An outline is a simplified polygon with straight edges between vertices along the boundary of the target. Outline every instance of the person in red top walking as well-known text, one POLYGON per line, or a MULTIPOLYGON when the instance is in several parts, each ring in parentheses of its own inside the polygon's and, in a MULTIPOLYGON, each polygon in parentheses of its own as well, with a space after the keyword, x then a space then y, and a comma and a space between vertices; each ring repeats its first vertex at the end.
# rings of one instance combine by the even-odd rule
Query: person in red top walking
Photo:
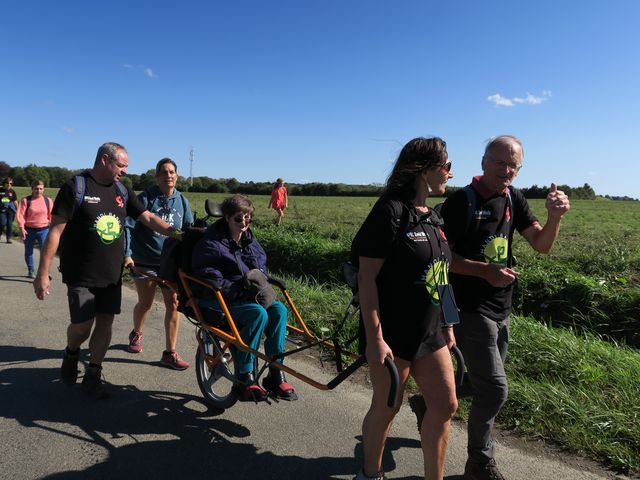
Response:
POLYGON ((41 180, 36 180, 32 182, 32 194, 19 201, 16 219, 21 231, 25 251, 24 256, 28 271, 27 277, 31 278, 35 278, 34 267, 34 258, 33 253, 36 240, 40 249, 42 249, 49 230, 53 205, 53 201, 44 195, 44 182, 41 180))
POLYGON ((274 187, 271 193, 271 199, 269 203, 268 208, 273 208, 277 213, 277 217, 275 221, 276 225, 280 225, 285 213, 285 209, 288 207, 288 199, 287 190, 284 185, 284 181, 282 178, 278 178, 274 187))

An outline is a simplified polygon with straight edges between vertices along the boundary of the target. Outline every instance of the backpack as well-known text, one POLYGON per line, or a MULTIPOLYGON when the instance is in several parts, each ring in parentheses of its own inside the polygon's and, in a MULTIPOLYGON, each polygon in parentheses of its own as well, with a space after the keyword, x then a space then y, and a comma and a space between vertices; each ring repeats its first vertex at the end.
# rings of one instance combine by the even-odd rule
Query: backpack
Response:
POLYGON ((180 291, 180 281, 178 273, 180 269, 187 273, 191 271, 191 258, 193 249, 198 241, 204 236, 205 228, 191 227, 187 227, 183 232, 181 238, 168 237, 164 241, 160 259, 160 264, 158 270, 158 277, 166 281, 178 286, 180 291))
MULTIPOLYGON (((74 185, 75 199, 73 212, 83 204, 86 187, 86 178, 82 175, 75 175, 74 178, 74 185)), ((129 195, 128 194, 128 190, 121 181, 115 181, 114 184, 117 191, 123 199, 125 207, 128 202, 129 195)))
MULTIPOLYGON (((347 284, 352 290, 354 294, 357 292, 357 279, 359 267, 359 255, 358 253, 360 245, 360 229, 356 234, 352 242, 349 259, 342 264, 342 272, 347 284)), ((410 226, 412 214, 408 206, 398 200, 392 200, 395 209, 401 208, 401 212, 395 237, 393 243, 397 244, 410 226)))
MULTIPOLYGON (((24 217, 26 220, 27 213, 29 210, 32 200, 32 195, 30 195, 26 197, 26 207, 24 213, 24 217)), ((49 210, 50 201, 49 197, 45 196, 44 195, 44 199, 47 210, 47 213, 49 210)))

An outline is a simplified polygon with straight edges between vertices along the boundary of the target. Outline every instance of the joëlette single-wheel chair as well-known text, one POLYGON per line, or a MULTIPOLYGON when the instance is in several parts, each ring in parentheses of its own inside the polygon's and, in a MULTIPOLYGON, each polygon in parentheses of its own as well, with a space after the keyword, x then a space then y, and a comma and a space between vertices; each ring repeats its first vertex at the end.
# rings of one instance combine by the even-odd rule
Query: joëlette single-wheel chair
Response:
MULTIPOLYGON (((239 399, 241 382, 238 377, 235 355, 238 350, 252 353, 256 359, 254 370, 254 380, 256 384, 268 367, 275 367, 320 390, 332 390, 366 362, 364 355, 359 355, 350 351, 338 342, 336 333, 348 319, 360 314, 356 295, 349 301, 342 320, 337 325, 331 341, 320 338, 311 332, 302 318, 283 281, 269 277, 268 282, 279 290, 288 307, 290 320, 287 325, 288 341, 292 335, 297 341, 295 347, 287 350, 282 356, 286 357, 310 348, 317 347, 335 352, 337 375, 326 384, 315 380, 263 353, 248 346, 243 340, 218 285, 213 281, 195 276, 191 272, 191 254, 196 243, 203 235, 210 218, 222 216, 219 205, 207 199, 205 205, 206 217, 197 221, 196 226, 185 230, 181 239, 170 238, 165 241, 159 275, 155 280, 178 292, 179 305, 178 309, 196 328, 197 349, 195 363, 197 382, 207 404, 218 409, 228 409, 239 399), (194 283, 203 286, 220 305, 220 311, 200 307, 198 299, 193 293, 194 283), (350 359, 347 366, 343 361, 344 357, 350 359)), ((385 363, 391 379, 391 384, 387 403, 391 408, 395 405, 399 381, 397 369, 391 358, 386 358, 385 363)), ((355 337, 345 344, 353 343, 355 337)))

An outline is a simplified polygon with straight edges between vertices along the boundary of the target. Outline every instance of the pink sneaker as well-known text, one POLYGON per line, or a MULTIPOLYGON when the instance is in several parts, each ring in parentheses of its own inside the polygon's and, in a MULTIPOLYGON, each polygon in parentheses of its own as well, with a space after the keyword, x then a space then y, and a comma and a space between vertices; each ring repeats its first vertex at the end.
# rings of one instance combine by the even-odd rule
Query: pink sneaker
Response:
POLYGON ((174 351, 164 351, 160 363, 169 368, 176 370, 184 370, 189 367, 189 363, 185 361, 174 351))
POLYGON ((134 330, 133 329, 129 336, 129 340, 128 351, 132 353, 140 353, 142 350, 142 333, 139 333, 134 330))

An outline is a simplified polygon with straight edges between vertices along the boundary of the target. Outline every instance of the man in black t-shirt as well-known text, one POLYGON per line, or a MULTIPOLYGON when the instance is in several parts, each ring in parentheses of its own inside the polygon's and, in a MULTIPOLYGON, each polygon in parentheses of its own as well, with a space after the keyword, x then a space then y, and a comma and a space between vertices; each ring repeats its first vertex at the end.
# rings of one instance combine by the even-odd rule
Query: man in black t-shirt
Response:
POLYGON ((550 251, 559 233, 561 217, 570 209, 568 197, 553 184, 545 202, 549 217, 543 227, 532 213, 524 196, 511 185, 522 165, 523 155, 522 143, 515 137, 506 135, 492 139, 486 147, 482 161, 483 176, 475 177, 470 186, 460 190, 447 199, 442 208, 446 235, 452 251, 451 280, 461 315, 461 323, 454 334, 466 361, 471 386, 472 402, 468 424, 468 457, 464 475, 464 480, 498 480, 504 478, 496 467, 492 434, 495 418, 507 398, 508 388, 504 365, 508 345, 509 321, 514 283, 519 273, 513 269, 511 250, 514 230, 518 231, 537 252, 546 253, 550 251))
POLYGON ((128 166, 128 154, 125 148, 116 143, 105 143, 99 148, 93 168, 66 182, 59 191, 54 203, 50 229, 41 254, 38 272, 34 281, 34 288, 37 298, 42 300, 49 294, 50 284, 49 270, 54 256, 60 245, 60 269, 63 281, 67 285, 71 323, 67 330, 67 344, 61 369, 61 377, 64 383, 74 385, 78 375, 77 367, 81 344, 89 338, 90 362, 85 372, 82 384, 83 391, 93 398, 103 398, 107 396, 101 381, 101 366, 110 342, 114 315, 120 313, 121 297, 121 279, 124 257, 124 220, 127 215, 139 220, 145 225, 161 234, 174 235, 179 234, 172 226, 145 209, 135 194, 120 182, 120 177, 125 174, 128 166))

